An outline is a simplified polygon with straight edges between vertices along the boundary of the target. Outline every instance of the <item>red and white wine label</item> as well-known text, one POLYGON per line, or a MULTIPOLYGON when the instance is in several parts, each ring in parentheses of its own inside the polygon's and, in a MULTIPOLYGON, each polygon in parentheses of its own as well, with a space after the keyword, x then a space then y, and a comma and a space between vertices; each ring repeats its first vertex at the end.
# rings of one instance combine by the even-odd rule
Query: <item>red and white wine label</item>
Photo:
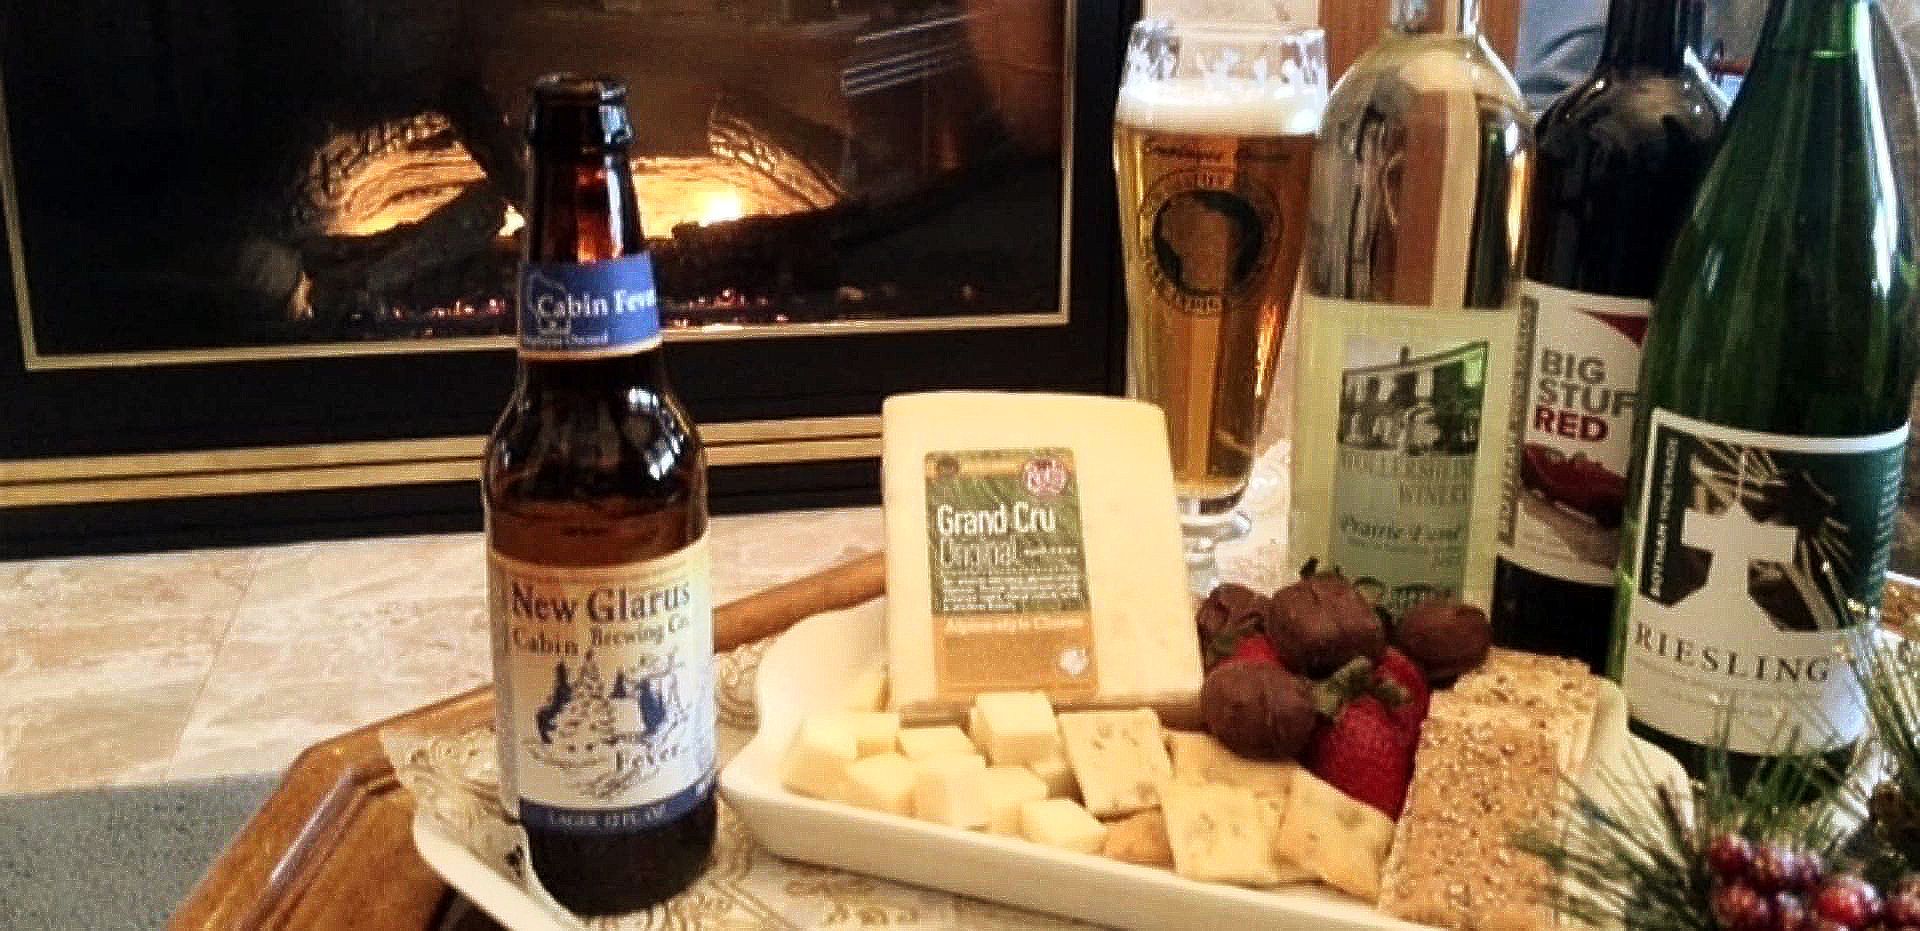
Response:
POLYGON ((635 832, 675 820, 711 793, 716 758, 710 570, 705 538, 667 557, 618 566, 586 568, 541 566, 489 552, 489 603, 493 633, 501 798, 528 828, 584 834, 635 832))
POLYGON ((1732 713, 1731 750, 1751 754, 1766 753, 1787 730, 1800 729, 1802 747, 1846 744, 1860 737, 1866 726, 1859 694, 1843 655, 1850 629, 1880 600, 1900 493, 1906 425, 1882 434, 1852 437, 1787 436, 1724 427, 1654 409, 1636 511, 1633 586, 1617 651, 1621 683, 1634 718, 1669 735, 1702 745, 1712 742, 1723 706, 1732 713))
POLYGON ((1501 556, 1527 569, 1562 580, 1595 585, 1609 585, 1619 552, 1618 533, 1624 509, 1641 355, 1651 301, 1582 293, 1526 280, 1522 289, 1516 390, 1520 428, 1506 482, 1500 534, 1501 556))

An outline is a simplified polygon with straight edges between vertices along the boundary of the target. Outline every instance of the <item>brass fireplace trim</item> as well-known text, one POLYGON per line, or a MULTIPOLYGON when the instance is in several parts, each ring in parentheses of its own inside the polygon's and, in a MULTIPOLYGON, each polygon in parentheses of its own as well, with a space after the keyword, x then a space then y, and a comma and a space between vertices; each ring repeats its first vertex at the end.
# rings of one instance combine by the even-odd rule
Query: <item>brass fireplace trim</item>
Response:
MULTIPOLYGON (((11 132, 4 79, 0 74, 0 217, 7 239, 15 307, 24 367, 29 372, 184 365, 404 354, 426 352, 463 352, 512 349, 515 340, 511 335, 344 343, 302 343, 263 346, 41 354, 35 337, 17 195, 11 132)), ((877 320, 740 325, 718 324, 704 327, 668 329, 668 342, 698 342, 829 336, 870 335, 1066 326, 1070 321, 1072 265, 1076 97, 1077 2, 1065 3, 1063 26, 1061 161, 1062 180, 1058 304, 1050 311, 877 320)))
MULTIPOLYGON (((361 487, 469 481, 478 477, 484 436, 421 439, 30 460, 0 461, 0 509, 230 495, 336 490, 361 487)), ((851 460, 880 455, 880 420, 876 415, 707 424, 700 428, 712 466, 759 465, 851 460)))

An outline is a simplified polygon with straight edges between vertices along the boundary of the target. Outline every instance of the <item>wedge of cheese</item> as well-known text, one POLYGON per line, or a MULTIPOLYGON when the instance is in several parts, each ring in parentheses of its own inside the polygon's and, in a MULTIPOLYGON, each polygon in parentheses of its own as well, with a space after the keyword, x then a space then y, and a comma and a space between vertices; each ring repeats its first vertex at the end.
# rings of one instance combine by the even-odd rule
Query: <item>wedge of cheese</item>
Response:
POLYGON ((883 489, 887 528, 889 706, 913 721, 962 719, 977 693, 1040 690, 1059 708, 1154 708, 1172 725, 1196 724, 1202 668, 1187 590, 1163 414, 1150 404, 1106 397, 1034 393, 943 392, 894 396, 883 407, 883 489))

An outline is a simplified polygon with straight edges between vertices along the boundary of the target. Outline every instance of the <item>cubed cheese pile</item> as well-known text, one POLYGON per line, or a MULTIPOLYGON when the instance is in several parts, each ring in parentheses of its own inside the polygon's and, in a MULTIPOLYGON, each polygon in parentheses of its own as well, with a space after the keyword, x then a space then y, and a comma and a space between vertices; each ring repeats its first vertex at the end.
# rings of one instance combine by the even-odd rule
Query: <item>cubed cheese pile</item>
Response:
POLYGON ((1045 695, 1037 691, 981 694, 968 713, 967 726, 902 727, 896 713, 842 710, 814 714, 804 721, 786 761, 785 784, 796 793, 955 827, 1021 837, 1040 844, 1173 870, 1189 879, 1261 887, 1317 880, 1371 902, 1379 897, 1381 867, 1393 838, 1394 822, 1291 764, 1243 760, 1206 734, 1164 730, 1152 709, 1055 713, 1045 695))
POLYGON ((1100 853, 1109 829, 1095 816, 1124 814, 1157 805, 1152 787, 1171 770, 1154 712, 1093 712, 1056 716, 1048 698, 1041 692, 1005 692, 979 695, 969 714, 967 730, 951 725, 902 728, 899 716, 892 712, 836 710, 808 716, 785 760, 784 784, 796 793, 956 827, 982 830, 1087 853, 1100 853), (1087 772, 1092 811, 1081 805, 1078 772, 1087 772))

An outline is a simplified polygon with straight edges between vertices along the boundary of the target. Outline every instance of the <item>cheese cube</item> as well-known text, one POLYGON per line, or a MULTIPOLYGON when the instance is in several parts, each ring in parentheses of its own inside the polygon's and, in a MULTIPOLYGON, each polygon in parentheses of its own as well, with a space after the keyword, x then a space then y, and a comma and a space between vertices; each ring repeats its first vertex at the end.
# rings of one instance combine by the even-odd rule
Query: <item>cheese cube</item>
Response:
POLYGON ((975 755, 977 750, 975 745, 960 728, 949 725, 905 728, 898 731, 897 738, 901 752, 910 759, 916 761, 933 759, 944 756, 975 755))
POLYGON ((917 765, 913 796, 915 817, 956 827, 975 829, 986 827, 991 819, 987 788, 987 771, 981 756, 967 756, 948 756, 925 761, 917 765))
POLYGON ((1028 769, 1018 766, 993 766, 986 770, 986 789, 989 812, 988 831, 995 834, 1016 835, 1020 834, 1020 809, 1023 802, 1047 799, 1047 786, 1028 769))
POLYGON ((1258 796, 1284 803, 1290 792, 1294 774, 1302 768, 1297 763, 1250 760, 1239 756, 1208 734, 1202 732, 1170 731, 1167 735, 1174 780, 1191 784, 1222 784, 1248 789, 1258 796))
POLYGON ((1079 791, 1070 766, 1064 753, 1028 764, 1028 768, 1047 785, 1048 797, 1059 798, 1078 799, 1079 791))
POLYGON ((1165 816, 1159 809, 1140 812, 1111 824, 1103 844, 1102 853, 1106 857, 1124 862, 1153 866, 1172 867, 1174 863, 1165 816))
POLYGON ((1173 776, 1158 717, 1150 708, 1130 711, 1105 711, 1064 713, 1058 719, 1067 754, 1086 809, 1101 818, 1122 815, 1153 807, 1159 803, 1158 785, 1173 776))
POLYGON ((822 713, 827 716, 838 718, 855 736, 859 754, 863 757, 894 752, 897 748, 897 738, 900 731, 900 719, 898 713, 879 711, 839 711, 822 713))
POLYGON ((973 739, 993 765, 1021 765, 1059 755, 1061 748, 1059 732, 1051 704, 1043 693, 1037 692, 985 693, 977 697, 970 719, 973 739))
POLYGON ((1181 876, 1199 881, 1220 882, 1260 887, 1278 885, 1284 879, 1272 848, 1272 810, 1247 789, 1230 786, 1171 782, 1164 786, 1161 801, 1175 871, 1181 876))
POLYGON ((1045 799, 1023 803, 1020 810, 1021 835, 1031 841, 1045 845, 1090 854, 1101 852, 1108 829, 1077 803, 1064 799, 1045 799))
POLYGON ((999 392, 938 392, 891 396, 883 405, 883 479, 887 548, 889 707, 916 721, 961 716, 975 693, 1026 689, 1046 691, 1057 706, 1155 707, 1176 723, 1196 723, 1202 670, 1189 597, 1177 515, 1165 505, 1174 495, 1164 414, 1144 402, 1084 395, 999 392), (1014 547, 1014 534, 1044 542, 1040 547, 1014 547), (964 553, 948 564, 933 560, 934 553, 964 553), (1036 524, 1033 515, 1045 511, 1049 525, 1036 524))
POLYGON ((1310 869, 1326 884, 1372 904, 1379 899, 1382 870, 1394 840, 1395 822, 1371 806, 1354 800, 1340 790, 1303 770, 1297 773, 1274 842, 1274 853, 1282 860, 1310 869))
POLYGON ((859 758, 857 738, 842 720, 830 715, 816 715, 804 719, 797 735, 783 762, 783 785, 791 791, 816 798, 831 799, 839 797, 847 768, 859 758))
POLYGON ((885 753, 860 759, 847 767, 840 795, 841 800, 858 807, 907 816, 913 815, 914 790, 917 776, 915 764, 899 753, 885 753))
POLYGON ((884 665, 868 668, 857 676, 847 687, 842 700, 842 708, 853 711, 884 711, 886 704, 887 676, 884 665))

